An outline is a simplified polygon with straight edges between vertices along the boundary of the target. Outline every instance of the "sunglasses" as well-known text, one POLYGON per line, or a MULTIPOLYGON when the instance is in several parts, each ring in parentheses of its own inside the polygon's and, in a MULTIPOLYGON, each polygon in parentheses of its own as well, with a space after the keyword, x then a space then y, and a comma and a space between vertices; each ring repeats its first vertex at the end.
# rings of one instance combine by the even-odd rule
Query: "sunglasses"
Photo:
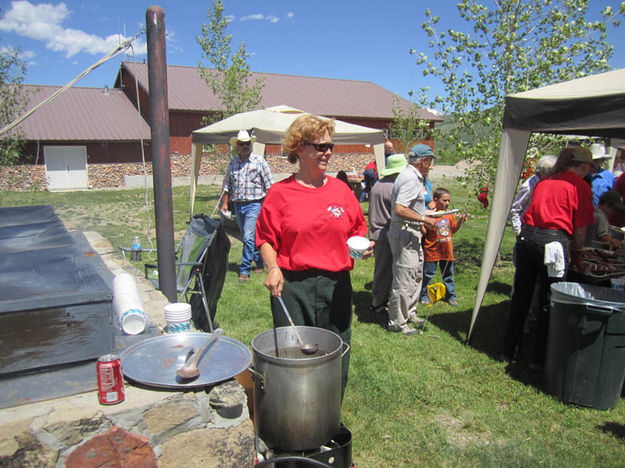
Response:
POLYGON ((244 142, 238 141, 237 144, 237 146, 247 146, 251 145, 251 142, 247 141, 249 142, 244 142))
POLYGON ((329 150, 332 151, 334 147, 334 143, 312 143, 306 142, 305 145, 313 146, 317 151, 325 153, 329 150))

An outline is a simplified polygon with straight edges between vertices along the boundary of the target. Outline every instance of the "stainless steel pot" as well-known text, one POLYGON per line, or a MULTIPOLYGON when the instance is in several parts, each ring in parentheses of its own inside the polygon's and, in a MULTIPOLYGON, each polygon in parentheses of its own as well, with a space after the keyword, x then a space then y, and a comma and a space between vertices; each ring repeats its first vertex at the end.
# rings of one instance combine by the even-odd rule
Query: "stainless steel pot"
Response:
POLYGON ((256 336, 252 341, 253 357, 254 397, 254 417, 256 433, 269 447, 286 450, 308 450, 317 448, 329 441, 340 432, 341 386, 341 357, 350 349, 337 334, 327 330, 313 327, 297 326, 304 343, 316 343, 319 347, 319 355, 306 356, 299 351, 299 344, 292 327, 283 327, 266 331, 256 336))

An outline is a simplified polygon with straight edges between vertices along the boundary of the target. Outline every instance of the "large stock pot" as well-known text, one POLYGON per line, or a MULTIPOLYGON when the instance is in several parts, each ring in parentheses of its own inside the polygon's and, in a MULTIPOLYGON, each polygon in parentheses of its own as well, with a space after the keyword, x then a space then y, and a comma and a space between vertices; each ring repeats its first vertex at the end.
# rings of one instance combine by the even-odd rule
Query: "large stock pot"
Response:
POLYGON ((342 355, 349 351, 349 346, 336 334, 322 328, 297 326, 304 343, 318 343, 319 351, 312 355, 303 355, 292 327, 284 327, 268 330, 256 336, 252 341, 253 357, 254 397, 254 416, 256 435, 270 447, 286 450, 308 450, 320 447, 339 433, 340 429, 342 355))

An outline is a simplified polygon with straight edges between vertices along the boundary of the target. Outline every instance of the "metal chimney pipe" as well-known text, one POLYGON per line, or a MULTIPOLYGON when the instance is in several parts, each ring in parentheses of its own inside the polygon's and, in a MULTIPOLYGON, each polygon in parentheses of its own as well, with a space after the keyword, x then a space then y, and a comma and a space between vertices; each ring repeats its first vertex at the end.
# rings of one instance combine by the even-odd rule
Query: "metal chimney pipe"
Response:
POLYGON ((157 250, 159 274, 159 288, 170 302, 177 302, 176 274, 175 269, 175 249, 174 245, 172 187, 170 163, 169 122, 167 88, 167 78, 164 12, 160 6, 150 6, 146 12, 148 67, 148 74, 150 105, 151 150, 153 169, 153 177, 157 250))

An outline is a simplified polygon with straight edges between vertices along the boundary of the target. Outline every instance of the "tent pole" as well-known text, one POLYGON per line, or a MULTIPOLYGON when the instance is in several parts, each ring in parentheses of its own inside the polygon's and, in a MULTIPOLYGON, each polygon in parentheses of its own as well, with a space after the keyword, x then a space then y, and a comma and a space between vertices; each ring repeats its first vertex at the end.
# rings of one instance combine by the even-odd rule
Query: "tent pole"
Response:
POLYGON ((470 344, 474 327, 497 256, 504 232, 509 211, 511 207, 521 173, 530 135, 530 131, 511 129, 504 129, 502 136, 494 190, 488 225, 475 301, 466 342, 470 344))

